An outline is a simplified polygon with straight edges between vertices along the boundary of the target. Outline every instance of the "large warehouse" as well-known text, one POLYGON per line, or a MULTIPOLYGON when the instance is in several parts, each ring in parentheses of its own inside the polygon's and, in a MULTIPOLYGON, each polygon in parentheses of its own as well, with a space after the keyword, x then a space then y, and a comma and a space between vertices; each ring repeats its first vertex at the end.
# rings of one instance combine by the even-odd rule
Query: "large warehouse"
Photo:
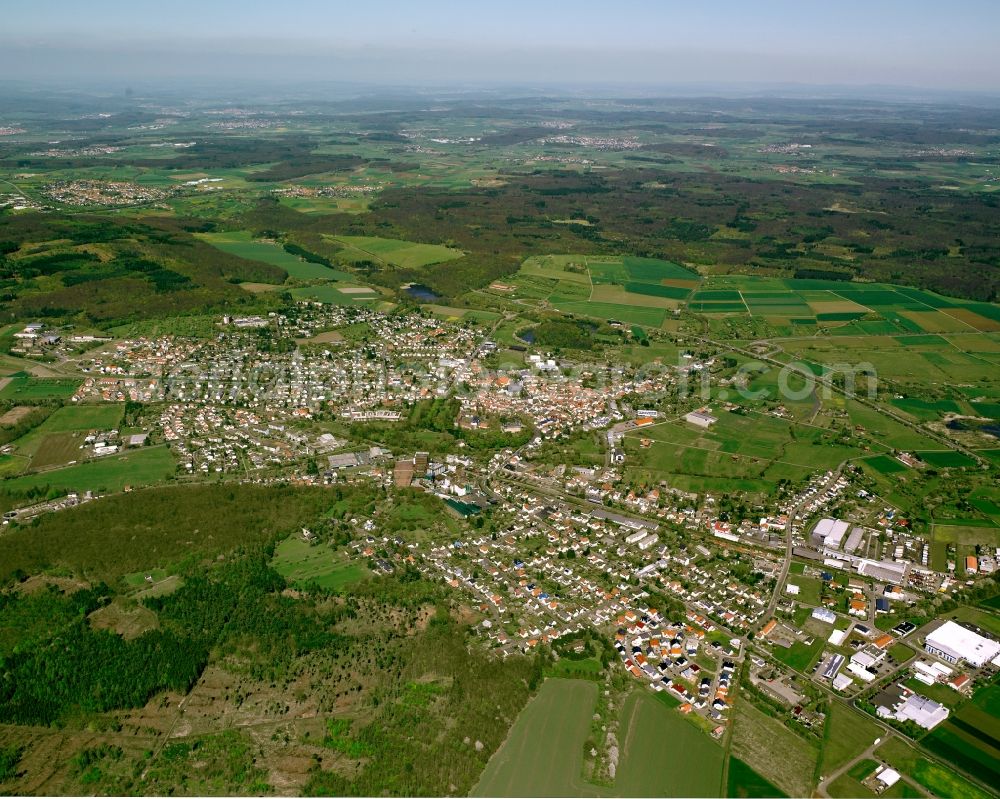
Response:
POLYGON ((1000 655, 1000 643, 980 635, 952 621, 947 621, 925 637, 925 645, 926 651, 951 663, 963 660, 975 667, 981 667, 1000 655))

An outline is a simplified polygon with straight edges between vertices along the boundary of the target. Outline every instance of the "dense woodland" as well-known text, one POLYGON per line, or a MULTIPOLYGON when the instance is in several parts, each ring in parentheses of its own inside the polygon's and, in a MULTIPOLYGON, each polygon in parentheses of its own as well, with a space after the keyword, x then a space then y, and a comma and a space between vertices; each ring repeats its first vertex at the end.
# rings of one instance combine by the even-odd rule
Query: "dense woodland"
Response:
POLYGON ((241 290, 236 283, 247 281, 283 281, 287 274, 278 267, 229 255, 194 237, 190 231, 198 229, 198 223, 185 224, 171 219, 148 219, 138 222, 100 216, 0 215, 0 241, 13 242, 58 240, 59 244, 16 258, 0 254, 0 306, 4 321, 28 317, 44 318, 54 322, 82 321, 107 324, 188 312, 259 306, 268 301, 241 290))
POLYGON ((0 537, 0 579, 33 574, 46 569, 66 569, 80 577, 111 582, 125 574, 225 553, 235 547, 265 546, 323 515, 339 518, 350 512, 370 511, 378 492, 372 487, 359 487, 348 492, 339 489, 332 492, 318 488, 266 487, 232 484, 228 485, 198 485, 152 488, 129 494, 110 496, 57 514, 40 517, 25 526, 14 527, 0 537))

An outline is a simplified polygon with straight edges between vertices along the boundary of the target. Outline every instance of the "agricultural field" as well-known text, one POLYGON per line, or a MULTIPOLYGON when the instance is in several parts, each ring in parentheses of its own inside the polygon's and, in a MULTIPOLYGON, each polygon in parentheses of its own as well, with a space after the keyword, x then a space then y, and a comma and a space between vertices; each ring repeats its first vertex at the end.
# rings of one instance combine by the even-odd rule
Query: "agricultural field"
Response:
POLYGON ((956 799, 985 799, 991 794, 973 784, 953 771, 923 757, 916 751, 896 736, 878 746, 874 754, 937 796, 945 796, 956 799))
POLYGON ((279 243, 255 238, 248 230, 227 232, 197 234, 199 238, 226 253, 250 260, 257 261, 278 267, 286 272, 292 278, 298 280, 314 280, 335 279, 335 271, 321 264, 311 263, 284 250, 279 243))
POLYGON ((643 691, 630 694, 621 712, 620 732, 621 760, 613 788, 594 785, 582 779, 583 742, 589 730, 590 715, 596 697, 593 682, 549 678, 515 722, 501 748, 490 761, 471 795, 482 796, 720 796, 723 749, 673 710, 643 691))
POLYGON ((647 692, 633 692, 622 709, 619 732, 621 759, 614 786, 613 796, 657 796, 720 797, 724 755, 722 747, 676 711, 668 708, 647 692))
MULTIPOLYGON (((904 584, 918 600, 875 618, 878 627, 945 616, 1000 637, 995 575, 966 573, 966 557, 1000 548, 1000 283, 996 164, 1000 111, 981 104, 777 97, 620 99, 476 92, 312 90, 166 93, 142 85, 95 95, 7 87, 0 138, 0 511, 90 490, 95 500, 7 520, 0 539, 0 793, 377 796, 433 795, 700 796, 871 796, 861 781, 883 760, 909 777, 883 796, 979 799, 1000 783, 997 686, 967 698, 938 683, 925 691, 953 714, 912 749, 897 734, 868 754, 881 727, 809 679, 830 627, 809 618, 810 608, 844 592, 826 587, 802 551, 784 579, 778 538, 714 539, 711 526, 799 511, 803 533, 823 513, 869 529, 864 557, 890 559, 899 543, 929 543, 929 567, 955 579, 904 584), (790 647, 767 646, 768 669, 795 671, 806 725, 735 681, 723 714, 638 687, 609 646, 620 604, 711 616, 706 644, 759 640, 773 586, 777 616, 799 628, 790 647), (629 534, 576 514, 593 506, 659 521, 656 548, 608 541, 629 534), (150 431, 150 445, 88 460, 87 433, 150 431), (425 452, 435 475, 409 489, 393 483, 393 465, 425 452), (325 455, 379 445, 369 468, 326 471, 325 455), (797 503, 814 477, 837 470, 846 483, 797 503), (399 421, 354 422, 354 409, 408 410, 399 421), (225 315, 267 318, 261 330, 220 324, 225 315), (707 429, 683 419, 697 403, 717 419, 707 429), (567 618, 583 642, 547 640, 567 618), (149 401, 89 404, 116 389, 149 401), (657 409, 656 420, 629 427, 642 408, 657 409), (532 356, 557 359, 558 369, 532 369, 532 356), (808 726, 814 708, 827 711, 825 730, 808 726), (610 778, 607 730, 620 749, 610 778), (806 370, 783 385, 782 365, 806 370)), ((716 650, 703 646, 688 659, 702 671, 671 674, 692 689, 722 670, 716 650)), ((888 649, 897 663, 917 652, 918 637, 888 649)))
POLYGON ((584 741, 589 731, 591 714, 596 700, 597 687, 589 681, 548 679, 514 722, 503 744, 490 760, 470 795, 477 796, 600 796, 600 788, 584 781, 582 777, 584 741))
POLYGON ((975 345, 983 343, 980 334, 956 335, 947 339, 937 336, 899 336, 879 334, 830 336, 783 342, 783 348, 792 358, 819 363, 838 372, 846 366, 865 366, 876 373, 881 381, 891 381, 897 390, 887 406, 919 422, 935 421, 949 414, 979 416, 992 411, 991 405, 979 403, 979 407, 969 401, 996 386, 994 356, 975 352, 975 345), (975 393, 969 397, 955 385, 969 385, 975 393), (933 391, 940 399, 928 400, 926 386, 933 386, 933 391))
POLYGON ((289 294, 296 299, 303 300, 311 300, 333 305, 364 305, 382 302, 382 297, 375 289, 354 284, 348 284, 341 282, 297 287, 289 289, 289 294))
POLYGON ((806 796, 811 794, 819 751, 780 722, 764 714, 747 702, 739 702, 736 708, 733 721, 732 754, 748 765, 756 772, 790 796, 806 796))
POLYGON ((39 425, 12 443, 17 455, 30 459, 30 469, 35 470, 54 467, 85 460, 87 454, 81 451, 87 434, 92 431, 106 432, 117 429, 123 415, 123 405, 108 403, 91 405, 69 405, 58 408, 39 425))
POLYGON ((23 494, 29 491, 47 490, 57 496, 73 491, 80 492, 91 491, 97 493, 119 492, 128 487, 134 488, 162 482, 175 474, 176 464, 169 450, 164 445, 127 451, 121 454, 105 456, 100 459, 15 477, 5 480, 2 487, 5 492, 12 494, 23 494))
POLYGON ((464 253, 457 249, 445 246, 368 236, 337 236, 332 239, 344 248, 338 255, 349 261, 360 261, 371 260, 406 269, 415 269, 443 263, 463 257, 464 253))
POLYGON ((513 291, 504 293, 512 298, 546 304, 568 313, 605 320, 614 319, 625 323, 657 328, 700 283, 701 277, 687 268, 665 260, 627 256, 547 255, 526 259, 517 274, 505 284, 513 287, 513 291))
POLYGON ((682 420, 657 423, 628 434, 624 441, 629 458, 627 469, 637 477, 648 476, 652 479, 666 479, 678 488, 691 491, 723 490, 725 485, 739 486, 748 491, 766 492, 775 479, 800 477, 822 468, 834 468, 841 462, 861 455, 860 449, 832 442, 830 435, 821 428, 797 424, 793 421, 756 412, 736 413, 722 410, 715 412, 718 422, 707 429, 698 428, 682 420), (639 445, 644 437, 653 441, 647 449, 639 445))
POLYGON ((728 772, 726 796, 735 799, 769 799, 788 796, 783 791, 755 771, 745 763, 734 756, 730 756, 728 764, 728 772))
MULTIPOLYGON (((711 315, 743 314, 763 320, 790 335, 793 331, 800 335, 825 327, 838 336, 900 335, 938 333, 988 333, 1000 330, 1000 312, 995 306, 945 297, 928 291, 881 283, 860 284, 847 281, 812 279, 779 279, 737 275, 709 276, 689 299, 687 307, 694 312, 711 315)), ((938 337, 922 336, 929 340, 938 337)))
POLYGON ((820 762, 820 772, 824 775, 830 774, 865 751, 881 735, 881 729, 865 715, 854 711, 837 702, 831 702, 825 730, 823 746, 820 762))
POLYGON ((62 400, 70 398, 82 382, 82 379, 68 378, 43 378, 23 376, 15 376, 10 379, 0 392, 0 400, 9 400, 17 402, 35 402, 49 400, 62 400))

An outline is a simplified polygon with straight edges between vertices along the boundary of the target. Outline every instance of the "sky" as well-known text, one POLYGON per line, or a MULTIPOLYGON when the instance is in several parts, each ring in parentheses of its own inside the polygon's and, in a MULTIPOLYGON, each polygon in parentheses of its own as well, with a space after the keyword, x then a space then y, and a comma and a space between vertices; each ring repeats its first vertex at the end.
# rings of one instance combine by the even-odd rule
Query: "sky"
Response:
POLYGON ((465 2, 450 0, 76 0, 6 1, 0 27, 0 79, 61 81, 108 80, 132 82, 211 78, 286 81, 341 81, 399 85, 438 84, 620 84, 643 85, 731 84, 884 85, 984 91, 1000 91, 1000 0, 796 0, 608 0, 465 2))

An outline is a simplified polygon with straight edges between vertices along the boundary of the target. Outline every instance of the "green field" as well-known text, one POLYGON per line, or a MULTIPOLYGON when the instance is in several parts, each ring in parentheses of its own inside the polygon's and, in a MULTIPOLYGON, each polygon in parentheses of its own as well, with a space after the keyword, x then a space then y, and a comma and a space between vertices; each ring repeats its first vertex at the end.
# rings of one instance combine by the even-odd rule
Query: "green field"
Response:
POLYGON ((626 470, 638 480, 666 480, 679 489, 693 491, 724 491, 739 490, 767 493, 779 479, 801 479, 818 469, 833 468, 842 461, 858 456, 861 450, 839 443, 824 441, 822 428, 797 424, 793 421, 751 411, 741 413, 717 412, 717 423, 707 430, 697 428, 683 421, 667 422, 625 436, 625 446, 628 456, 626 470), (639 447, 639 438, 650 438, 653 444, 647 448, 639 447))
POLYGON ((916 751, 896 736, 880 745, 875 754, 900 772, 909 776, 937 796, 952 799, 985 799, 990 795, 958 774, 934 762, 921 757, 916 751))
POLYGON ((903 663, 913 656, 914 653, 912 649, 905 644, 901 643, 896 643, 889 648, 888 653, 897 663, 903 663))
POLYGON ((26 402, 56 399, 67 399, 71 397, 83 380, 72 378, 53 378, 21 377, 12 377, 9 383, 0 390, 0 400, 9 400, 21 402, 26 402))
POLYGON ((666 318, 700 283, 700 276, 684 267, 666 260, 648 258, 562 254, 530 257, 524 261, 511 283, 515 289, 511 296, 533 303, 544 301, 565 312, 602 320, 617 320, 628 324, 653 328, 661 326, 666 318))
POLYGON ((719 796, 724 750, 676 712, 645 692, 632 692, 622 708, 619 732, 620 762, 614 787, 608 789, 582 779, 583 743, 590 729, 590 717, 596 696, 596 687, 591 681, 548 679, 513 725, 505 742, 490 760, 471 796, 719 796))
POLYGON ((866 799, 877 795, 868 789, 849 773, 842 775, 836 780, 828 786, 828 794, 835 799, 866 799))
POLYGON ((963 453, 950 450, 943 451, 919 451, 915 453, 919 458, 931 466, 947 468, 966 467, 976 467, 976 461, 963 453))
POLYGON ((799 593, 795 598, 799 601, 812 606, 818 606, 820 602, 820 596, 823 583, 820 579, 812 577, 800 576, 788 579, 788 583, 796 585, 800 588, 799 593))
POLYGON ((371 260, 380 261, 402 268, 418 268, 446 262, 463 257, 464 253, 459 250, 441 245, 425 244, 402 240, 364 236, 337 236, 333 239, 344 247, 343 253, 347 258, 355 260, 371 260))
POLYGON ((745 763, 734 756, 730 756, 728 767, 727 787, 726 796, 735 799, 770 799, 774 797, 787 797, 784 792, 745 763))
POLYGON ((478 782, 471 792, 471 796, 599 796, 602 792, 599 787, 586 782, 582 779, 583 743, 589 732, 591 715, 596 700, 597 688, 592 682, 573 680, 551 679, 545 681, 537 694, 517 717, 504 742, 490 760, 478 782))
POLYGON ((779 661, 800 672, 807 672, 809 668, 819 656, 825 643, 821 636, 817 636, 811 645, 798 641, 794 642, 790 647, 786 648, 778 646, 773 649, 773 656, 779 661))
POLYGON ((47 489, 57 495, 73 491, 118 492, 127 486, 138 487, 160 482, 175 473, 176 464, 168 448, 159 446, 132 450, 120 455, 106 456, 98 460, 89 461, 57 469, 25 475, 6 480, 1 484, 4 490, 14 494, 22 494, 32 489, 47 489))
POLYGON ((976 691, 971 702, 966 703, 945 723, 924 740, 924 744, 935 753, 961 766, 967 771, 994 785, 1000 784, 1000 684, 994 683, 976 691))
POLYGON ((821 774, 830 774, 857 756, 871 745, 881 735, 881 729, 867 717, 844 706, 838 702, 832 702, 826 725, 820 765, 821 774))
POLYGON ((125 406, 114 403, 105 404, 69 405, 57 409, 38 426, 14 442, 18 454, 31 458, 30 468, 36 469, 62 465, 75 460, 84 460, 85 454, 80 449, 88 432, 96 430, 107 431, 118 428, 125 406))
MULTIPOLYGON (((909 347, 950 349, 951 345, 939 336, 926 334, 977 331, 984 332, 997 330, 995 306, 944 297, 921 290, 880 283, 862 285, 845 281, 802 279, 780 279, 741 275, 710 276, 689 299, 688 309, 701 314, 745 314, 773 325, 819 325, 838 335, 883 336, 899 335, 901 344, 909 347)), ((911 403, 904 400, 900 407, 921 415, 929 412, 919 400, 911 403)))
POLYGON ((290 277, 302 280, 325 279, 336 279, 336 271, 321 264, 310 263, 285 251, 280 244, 259 239, 255 239, 250 231, 225 232, 196 234, 203 240, 223 251, 232 255, 269 264, 285 270, 290 277))
POLYGON ((113 403, 103 403, 101 404, 71 405, 60 408, 47 418, 37 429, 48 433, 93 430, 109 431, 117 428, 121 420, 124 409, 123 404, 113 403))
POLYGON ((964 714, 960 710, 958 715, 936 728, 922 740, 922 745, 946 761, 960 767, 966 772, 975 775, 989 784, 1000 785, 1000 741, 995 736, 1000 719, 984 714, 964 714))
POLYGON ((346 555, 336 553, 327 546, 320 544, 312 545, 297 534, 284 540, 277 546, 271 564, 274 569, 292 584, 301 587, 312 585, 334 590, 338 590, 357 582, 369 575, 368 569, 360 562, 349 560, 346 555))
POLYGON ((581 301, 583 302, 554 301, 553 305, 564 312, 601 320, 613 319, 622 322, 650 327, 657 327, 661 326, 665 318, 666 313, 665 309, 612 303, 581 301))
POLYGON ((720 795, 724 755, 722 747, 677 712, 667 707, 648 692, 632 692, 623 707, 619 735, 622 757, 617 773, 613 796, 667 796, 708 797, 720 795))
POLYGON ((886 455, 879 455, 865 459, 863 462, 881 474, 885 475, 894 474, 907 471, 908 467, 893 457, 886 455))
POLYGON ((592 657, 575 660, 564 657, 552 665, 547 672, 548 676, 571 678, 587 678, 599 675, 603 668, 600 661, 592 657))

